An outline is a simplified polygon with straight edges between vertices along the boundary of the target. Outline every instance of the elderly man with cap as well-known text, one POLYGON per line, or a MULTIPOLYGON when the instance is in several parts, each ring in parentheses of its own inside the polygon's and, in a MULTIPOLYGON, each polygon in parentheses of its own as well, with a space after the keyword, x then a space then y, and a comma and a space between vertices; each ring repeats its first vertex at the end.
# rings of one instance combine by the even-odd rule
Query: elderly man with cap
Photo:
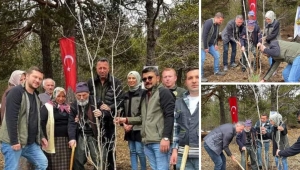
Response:
MULTIPOLYGON (((260 29, 255 20, 247 20, 246 22, 246 26, 248 27, 244 27, 241 34, 240 35, 241 50, 244 52, 246 52, 247 57, 249 55, 248 50, 252 53, 255 58, 254 63, 254 69, 257 69, 258 64, 256 62, 256 46, 257 46, 260 35, 260 29), (249 45, 248 43, 249 41, 249 45)), ((247 63, 244 53, 243 54, 241 61, 242 65, 242 70, 243 72, 246 71, 247 63)))
POLYGON ((236 140, 240 150, 241 154, 241 163, 245 170, 246 164, 245 158, 249 158, 248 157, 250 154, 251 165, 251 169, 254 170, 258 170, 256 155, 256 144, 255 140, 256 136, 256 132, 254 128, 252 128, 252 121, 250 120, 246 120, 245 123, 245 127, 243 131, 237 135, 236 140), (247 155, 245 155, 245 151, 247 151, 247 155))
POLYGON ((69 142, 70 147, 76 147, 75 153, 74 164, 74 170, 80 170, 84 169, 84 165, 87 161, 87 155, 90 156, 95 166, 99 167, 100 163, 100 157, 104 162, 105 156, 99 155, 98 148, 97 138, 98 130, 96 124, 96 119, 104 118, 108 115, 107 111, 99 110, 99 104, 96 109, 93 98, 89 93, 88 83, 84 82, 79 82, 76 86, 76 100, 71 105, 71 109, 68 122, 69 122, 68 127, 68 132, 70 141, 69 142), (76 117, 79 121, 74 121, 76 117))
POLYGON ((287 158, 285 157, 280 157, 276 156, 276 153, 277 149, 283 150, 289 148, 289 144, 287 134, 288 133, 286 125, 283 121, 282 118, 281 114, 277 113, 270 115, 270 122, 273 126, 273 128, 272 132, 265 134, 269 137, 268 138, 272 139, 273 151, 273 155, 275 158, 276 165, 278 169, 288 170, 288 165, 287 158), (280 162, 279 160, 280 158, 280 162))

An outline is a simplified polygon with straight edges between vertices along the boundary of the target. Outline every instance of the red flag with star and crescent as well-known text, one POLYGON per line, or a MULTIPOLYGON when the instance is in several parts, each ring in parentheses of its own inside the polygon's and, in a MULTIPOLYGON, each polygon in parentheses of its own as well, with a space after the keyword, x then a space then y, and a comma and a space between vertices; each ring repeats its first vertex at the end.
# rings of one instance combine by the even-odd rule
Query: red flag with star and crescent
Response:
POLYGON ((257 10, 256 11, 257 4, 256 0, 249 0, 248 3, 249 7, 249 11, 253 11, 255 15, 254 17, 256 20, 256 16, 257 10))
POLYGON ((66 90, 67 90, 69 86, 73 91, 74 92, 75 92, 76 86, 77 77, 76 62, 76 57, 75 42, 75 38, 73 37, 68 37, 66 38, 62 38, 59 40, 61 53, 63 68, 64 68, 65 82, 66 90))
POLYGON ((231 115, 232 121, 232 123, 237 123, 238 121, 238 110, 237 101, 237 97, 233 96, 231 97, 229 97, 229 103, 231 115))

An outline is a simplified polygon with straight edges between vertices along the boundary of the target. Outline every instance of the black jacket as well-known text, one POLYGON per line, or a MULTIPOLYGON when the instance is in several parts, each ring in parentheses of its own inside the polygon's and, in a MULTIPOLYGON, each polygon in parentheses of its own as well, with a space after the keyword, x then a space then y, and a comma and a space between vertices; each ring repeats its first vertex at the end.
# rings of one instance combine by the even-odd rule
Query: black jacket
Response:
POLYGON ((284 157, 294 156, 295 155, 300 153, 300 136, 297 141, 290 147, 284 150, 279 151, 278 155, 284 157))

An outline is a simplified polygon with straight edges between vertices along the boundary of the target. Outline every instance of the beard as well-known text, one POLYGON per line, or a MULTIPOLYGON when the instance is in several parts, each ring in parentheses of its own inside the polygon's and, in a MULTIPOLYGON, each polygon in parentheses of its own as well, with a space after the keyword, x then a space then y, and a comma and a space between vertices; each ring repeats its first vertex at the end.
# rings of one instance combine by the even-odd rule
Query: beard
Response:
POLYGON ((246 132, 250 132, 250 128, 248 131, 245 127, 244 131, 246 132))
POLYGON ((77 100, 77 104, 80 106, 86 106, 88 104, 89 100, 90 99, 87 99, 83 101, 77 100))

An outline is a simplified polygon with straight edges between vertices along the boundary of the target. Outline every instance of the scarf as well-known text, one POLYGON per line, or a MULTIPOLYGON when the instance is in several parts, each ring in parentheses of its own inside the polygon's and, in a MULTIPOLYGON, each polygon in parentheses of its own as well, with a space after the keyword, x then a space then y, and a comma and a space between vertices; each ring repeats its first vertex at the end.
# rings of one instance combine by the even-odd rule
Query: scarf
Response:
POLYGON ((130 71, 127 76, 128 79, 129 75, 132 75, 136 78, 137 82, 135 86, 131 87, 129 85, 129 91, 132 92, 136 91, 141 85, 141 78, 140 74, 136 71, 130 71))

